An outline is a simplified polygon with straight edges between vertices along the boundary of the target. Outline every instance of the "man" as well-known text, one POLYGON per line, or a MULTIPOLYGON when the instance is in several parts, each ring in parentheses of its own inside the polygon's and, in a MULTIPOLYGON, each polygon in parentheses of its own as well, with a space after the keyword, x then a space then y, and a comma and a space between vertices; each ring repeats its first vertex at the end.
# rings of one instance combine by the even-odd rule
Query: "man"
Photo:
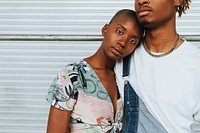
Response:
MULTIPOLYGON (((122 73, 123 68, 122 64, 127 64, 123 67, 128 68, 127 63, 120 61, 117 64, 115 69, 119 88, 125 86, 124 94, 125 106, 124 110, 125 114, 123 128, 123 133, 189 133, 195 130, 193 125, 194 121, 199 122, 196 124, 200 129, 200 60, 200 50, 196 47, 180 37, 176 30, 176 12, 181 16, 189 6, 190 0, 135 0, 135 8, 140 24, 146 28, 144 40, 141 44, 135 51, 130 60, 130 75, 122 73)), ((123 90, 119 91, 123 94, 123 90)))

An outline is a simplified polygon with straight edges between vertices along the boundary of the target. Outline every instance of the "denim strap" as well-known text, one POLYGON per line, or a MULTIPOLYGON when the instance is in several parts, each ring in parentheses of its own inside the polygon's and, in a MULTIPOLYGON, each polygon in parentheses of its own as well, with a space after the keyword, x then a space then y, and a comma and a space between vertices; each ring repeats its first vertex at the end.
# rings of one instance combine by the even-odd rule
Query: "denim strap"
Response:
MULTIPOLYGON (((138 118, 139 100, 137 95, 132 87, 128 81, 129 80, 125 80, 124 87, 124 113, 123 122, 122 133, 137 133, 138 125, 138 118)), ((129 76, 130 70, 130 62, 131 56, 128 56, 123 59, 123 77, 129 76)))
POLYGON ((127 56, 124 58, 123 59, 123 77, 128 76, 130 72, 130 62, 131 56, 129 56, 131 55, 127 56))
MULTIPOLYGON (((141 99, 138 96, 131 85, 130 84, 128 80, 125 80, 124 85, 124 113, 123 122, 122 133, 167 133, 167 132, 164 128, 152 115, 149 111, 146 111, 147 109, 145 105, 141 99)), ((123 58, 123 77, 129 76, 130 67, 130 56, 123 58)))

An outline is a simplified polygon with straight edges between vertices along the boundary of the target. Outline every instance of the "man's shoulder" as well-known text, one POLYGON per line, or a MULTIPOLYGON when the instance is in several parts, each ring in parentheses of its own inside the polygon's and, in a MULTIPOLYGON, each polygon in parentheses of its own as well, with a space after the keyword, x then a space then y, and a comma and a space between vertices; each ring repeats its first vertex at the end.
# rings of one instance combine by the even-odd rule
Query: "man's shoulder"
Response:
POLYGON ((190 41, 185 40, 184 43, 185 44, 191 49, 192 49, 198 52, 199 50, 200 52, 200 46, 198 46, 198 44, 190 42, 190 41))
POLYGON ((200 70, 200 46, 199 48, 196 44, 189 42, 186 41, 185 43, 187 43, 187 46, 185 50, 185 57, 188 62, 188 64, 199 70, 200 70))

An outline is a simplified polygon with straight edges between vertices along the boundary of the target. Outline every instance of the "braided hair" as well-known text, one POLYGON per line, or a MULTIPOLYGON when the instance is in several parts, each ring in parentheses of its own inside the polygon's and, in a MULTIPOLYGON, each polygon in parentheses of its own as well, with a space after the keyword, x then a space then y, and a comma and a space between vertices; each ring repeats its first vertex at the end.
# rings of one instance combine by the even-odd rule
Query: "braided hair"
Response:
POLYGON ((189 6, 191 2, 191 0, 183 0, 182 4, 181 5, 177 7, 177 11, 180 18, 183 13, 185 14, 185 11, 190 8, 189 7, 189 6))

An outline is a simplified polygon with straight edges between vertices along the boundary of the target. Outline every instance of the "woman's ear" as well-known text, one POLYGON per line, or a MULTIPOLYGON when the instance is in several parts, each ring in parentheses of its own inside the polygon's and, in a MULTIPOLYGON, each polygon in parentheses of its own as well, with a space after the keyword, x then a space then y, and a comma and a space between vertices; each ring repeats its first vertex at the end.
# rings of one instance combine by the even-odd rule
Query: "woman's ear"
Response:
POLYGON ((102 29, 102 35, 104 36, 108 29, 108 26, 110 25, 106 24, 105 24, 102 29))
POLYGON ((176 7, 180 6, 183 2, 183 0, 175 0, 175 5, 176 7))

